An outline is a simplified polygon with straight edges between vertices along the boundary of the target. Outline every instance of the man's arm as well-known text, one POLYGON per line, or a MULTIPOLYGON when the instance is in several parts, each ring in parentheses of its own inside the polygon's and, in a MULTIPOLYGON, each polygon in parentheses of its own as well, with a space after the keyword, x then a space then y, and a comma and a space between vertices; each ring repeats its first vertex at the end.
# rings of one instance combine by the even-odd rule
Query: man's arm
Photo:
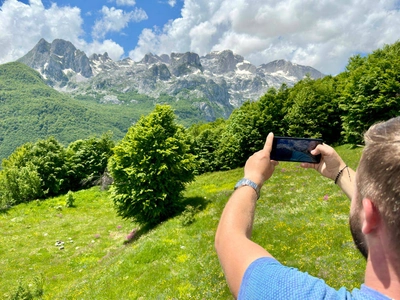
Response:
MULTIPOLYGON (((233 295, 237 298, 243 276, 249 265, 255 260, 261 257, 273 257, 265 249, 250 240, 251 236, 255 209, 257 198, 257 193, 251 186, 243 186, 234 191, 223 211, 216 234, 215 241, 215 247, 227 281, 233 295)), ((273 134, 269 133, 264 148, 250 157, 246 163, 244 171, 244 177, 254 182, 261 187, 265 180, 271 177, 275 167, 279 163, 270 160, 270 154, 272 146, 273 134)))

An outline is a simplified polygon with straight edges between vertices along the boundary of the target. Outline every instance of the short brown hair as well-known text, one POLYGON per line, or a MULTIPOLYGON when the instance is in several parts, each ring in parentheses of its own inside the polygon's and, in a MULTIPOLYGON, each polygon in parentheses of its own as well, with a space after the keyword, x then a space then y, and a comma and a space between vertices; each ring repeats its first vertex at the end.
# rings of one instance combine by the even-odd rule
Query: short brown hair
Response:
POLYGON ((392 239, 396 248, 400 249, 400 116, 374 125, 364 134, 365 146, 357 171, 357 189, 361 199, 367 197, 371 199, 380 212, 383 220, 386 224, 392 239))

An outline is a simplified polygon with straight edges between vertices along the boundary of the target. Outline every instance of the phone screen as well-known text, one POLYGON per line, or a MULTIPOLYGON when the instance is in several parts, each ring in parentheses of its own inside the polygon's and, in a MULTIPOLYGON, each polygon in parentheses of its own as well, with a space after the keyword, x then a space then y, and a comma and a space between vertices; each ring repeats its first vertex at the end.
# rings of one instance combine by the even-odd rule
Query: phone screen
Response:
POLYGON ((271 160, 282 161, 302 162, 315 163, 319 163, 322 155, 313 155, 309 152, 314 149, 318 144, 322 144, 323 140, 321 139, 298 138, 292 137, 274 137, 273 145, 271 153, 271 160))

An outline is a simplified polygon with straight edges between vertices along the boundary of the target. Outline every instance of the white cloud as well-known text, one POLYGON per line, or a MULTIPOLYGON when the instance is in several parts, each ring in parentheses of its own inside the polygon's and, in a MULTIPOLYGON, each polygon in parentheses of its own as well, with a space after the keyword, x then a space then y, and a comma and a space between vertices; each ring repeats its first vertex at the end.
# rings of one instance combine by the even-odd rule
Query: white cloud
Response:
POLYGON ((174 7, 175 6, 177 1, 175 0, 168 0, 168 4, 172 7, 174 7))
POLYGON ((89 56, 94 53, 99 54, 103 54, 107 52, 110 58, 114 60, 119 60, 122 56, 124 53, 124 49, 119 45, 113 41, 111 40, 105 40, 101 42, 95 40, 92 43, 84 45, 85 53, 89 56))
POLYGON ((119 6, 135 6, 136 2, 135 0, 116 0, 116 4, 119 6))
POLYGON ((286 59, 304 65, 310 65, 327 74, 335 74, 341 72, 347 63, 349 57, 356 53, 368 53, 386 44, 390 44, 400 39, 400 21, 399 0, 384 0, 380 1, 370 0, 269 0, 263 1, 241 0, 185 0, 181 17, 166 24, 162 30, 157 28, 144 30, 141 35, 137 47, 129 53, 134 60, 139 60, 149 51, 156 54, 192 51, 202 55, 214 50, 230 49, 257 65, 277 59, 286 59))
POLYGON ((101 11, 103 16, 101 20, 96 21, 95 25, 94 25, 92 34, 94 38, 98 39, 100 38, 104 38, 107 33, 112 32, 118 32, 127 27, 130 22, 139 22, 147 19, 148 17, 146 13, 143 9, 137 8, 130 12, 126 12, 120 9, 117 9, 113 7, 109 8, 104 5, 101 11))
POLYGON ((83 51, 88 55, 95 53, 101 53, 108 52, 109 56, 115 60, 120 59, 124 52, 123 48, 116 43, 110 40, 99 41, 95 40, 90 43, 86 42, 83 38, 84 33, 82 29, 83 22, 80 9, 76 7, 60 7, 53 3, 47 10, 43 5, 41 0, 30 0, 29 5, 16 0, 5 0, 0 7, 0 64, 3 63, 16 60, 24 55, 33 48, 40 39, 43 38, 50 42, 58 38, 70 41, 79 49, 83 51))

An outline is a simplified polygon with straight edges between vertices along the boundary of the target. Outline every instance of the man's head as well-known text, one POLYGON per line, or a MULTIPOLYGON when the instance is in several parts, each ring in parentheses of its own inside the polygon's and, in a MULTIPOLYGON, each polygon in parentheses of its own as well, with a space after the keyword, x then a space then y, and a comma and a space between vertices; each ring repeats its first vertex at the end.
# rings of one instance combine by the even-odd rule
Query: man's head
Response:
POLYGON ((350 221, 351 230, 356 244, 365 257, 368 253, 363 234, 361 232, 361 221, 358 216, 362 206, 362 200, 366 198, 370 199, 378 210, 387 229, 391 240, 393 249, 400 255, 399 251, 400 247, 400 117, 397 117, 371 127, 365 134, 365 146, 357 171, 357 187, 353 205, 354 209, 350 221))

